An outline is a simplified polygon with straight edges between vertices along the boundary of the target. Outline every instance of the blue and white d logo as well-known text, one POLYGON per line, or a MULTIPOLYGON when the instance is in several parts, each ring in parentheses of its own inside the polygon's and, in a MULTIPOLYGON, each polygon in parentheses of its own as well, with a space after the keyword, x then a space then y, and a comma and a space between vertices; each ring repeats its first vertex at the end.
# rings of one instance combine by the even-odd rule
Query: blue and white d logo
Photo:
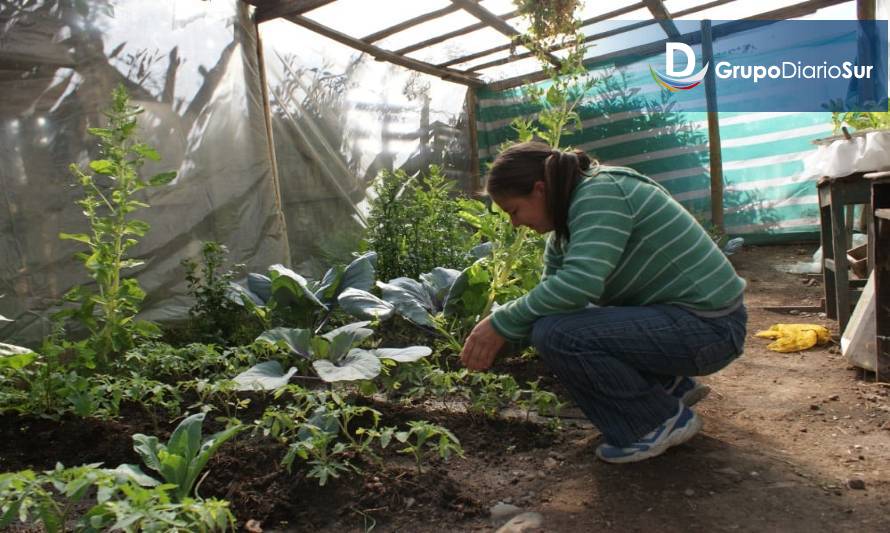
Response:
POLYGON ((694 74, 696 60, 694 51, 688 44, 676 42, 667 42, 666 47, 665 74, 661 74, 649 66, 653 79, 662 87, 672 92, 691 89, 700 84, 707 71, 709 64, 705 64, 699 72, 694 74), (686 57, 686 67, 679 71, 675 69, 675 52, 682 52, 686 57))

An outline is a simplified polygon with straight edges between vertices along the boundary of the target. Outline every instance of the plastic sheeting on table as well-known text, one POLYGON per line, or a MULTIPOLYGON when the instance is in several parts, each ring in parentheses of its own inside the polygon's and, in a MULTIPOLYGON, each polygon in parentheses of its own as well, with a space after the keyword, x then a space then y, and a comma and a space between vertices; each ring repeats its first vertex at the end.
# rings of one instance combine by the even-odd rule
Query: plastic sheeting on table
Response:
POLYGON ((229 261, 257 270, 289 258, 287 235, 273 175, 258 67, 256 32, 246 5, 236 0, 206 2, 198 0, 167 0, 136 2, 42 0, 29 2, 5 2, 0 5, 0 94, 0 191, 0 295, 0 314, 17 320, 0 329, 0 339, 13 337, 32 341, 50 332, 46 315, 72 285, 89 283, 84 267, 72 257, 84 245, 58 239, 59 232, 85 232, 87 223, 75 201, 81 194, 67 168, 73 162, 84 164, 97 153, 95 139, 86 134, 86 127, 100 125, 113 88, 123 83, 134 102, 146 110, 140 121, 140 136, 159 151, 164 160, 144 167, 146 177, 163 170, 178 170, 178 178, 165 187, 148 191, 144 197, 152 207, 135 214, 152 226, 132 255, 148 260, 135 275, 147 293, 143 316, 149 319, 171 319, 184 316, 190 304, 186 296, 182 258, 199 256, 201 240, 215 240, 230 247, 229 261))

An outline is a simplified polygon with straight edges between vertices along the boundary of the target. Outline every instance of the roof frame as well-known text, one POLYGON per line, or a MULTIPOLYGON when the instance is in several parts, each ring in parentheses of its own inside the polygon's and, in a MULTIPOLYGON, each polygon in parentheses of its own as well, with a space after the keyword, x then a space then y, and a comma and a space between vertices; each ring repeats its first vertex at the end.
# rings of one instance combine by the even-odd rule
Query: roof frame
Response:
MULTIPOLYGON (((482 70, 532 57, 534 52, 512 53, 508 56, 475 65, 463 70, 450 67, 516 48, 516 39, 520 34, 508 21, 518 16, 517 10, 499 16, 480 5, 478 0, 450 0, 450 4, 362 37, 351 36, 319 23, 304 15, 312 10, 335 2, 337 0, 242 0, 257 7, 254 17, 257 23, 282 18, 358 50, 369 54, 378 60, 386 61, 447 80, 473 87, 485 85, 493 89, 505 89, 546 79, 549 75, 543 70, 486 84, 480 77, 482 70), (475 52, 435 64, 410 57, 407 54, 487 27, 491 28, 511 39, 510 43, 475 52), (461 10, 477 18, 479 22, 413 44, 397 50, 389 50, 375 44, 384 38, 461 10)), ((675 18, 741 0, 713 0, 672 14, 666 7, 663 0, 641 0, 632 4, 583 21, 582 27, 620 16, 645 7, 652 14, 652 18, 588 36, 584 39, 585 43, 617 35, 656 23, 665 31, 667 39, 586 59, 585 66, 628 55, 647 52, 656 53, 668 40, 691 40, 689 35, 681 35, 674 21, 675 18)), ((824 7, 849 2, 854 0, 803 0, 796 4, 754 15, 744 20, 781 20, 810 14, 824 7)), ((543 51, 552 65, 560 66, 560 59, 552 53, 565 47, 553 46, 543 51)), ((714 35, 723 35, 722 27, 715 27, 714 35)), ((859 5, 870 0, 856 0, 859 5)))

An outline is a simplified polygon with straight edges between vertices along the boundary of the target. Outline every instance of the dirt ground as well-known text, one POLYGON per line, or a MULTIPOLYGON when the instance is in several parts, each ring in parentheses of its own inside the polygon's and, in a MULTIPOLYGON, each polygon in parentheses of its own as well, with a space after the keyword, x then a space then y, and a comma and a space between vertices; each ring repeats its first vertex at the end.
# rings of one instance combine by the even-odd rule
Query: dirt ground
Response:
MULTIPOLYGON (((685 532, 742 531, 811 532, 844 530, 890 532, 890 386, 875 383, 873 377, 849 365, 834 344, 788 355, 766 350, 768 341, 754 337, 753 333, 778 322, 807 322, 825 325, 837 336, 837 323, 812 312, 795 315, 766 311, 763 306, 818 306, 823 291, 820 277, 782 273, 775 266, 809 259, 816 246, 746 247, 732 258, 738 273, 748 280, 749 335, 744 355, 724 371, 701 379, 712 387, 712 394, 695 407, 704 420, 704 431, 688 443, 652 460, 632 465, 610 465, 595 460, 594 453, 600 434, 585 423, 567 429, 547 447, 521 446, 489 440, 494 450, 468 449, 467 458, 450 462, 448 473, 465 499, 477 501, 479 515, 442 523, 443 517, 409 509, 377 527, 384 531, 494 531, 501 523, 490 519, 488 510, 500 500, 543 515, 544 523, 538 531, 571 532, 606 531, 646 531, 685 532)), ((457 431, 460 438, 467 439, 466 431, 457 431)), ((341 521, 331 531, 347 526, 341 521)))
MULTIPOLYGON (((637 464, 612 466, 595 460, 594 451, 600 436, 586 421, 566 413, 566 429, 554 435, 538 425, 516 420, 488 420, 459 413, 377 403, 373 406, 383 412, 383 426, 423 418, 449 427, 461 440, 467 456, 433 464, 422 474, 416 474, 408 457, 389 451, 383 467, 366 465, 364 475, 344 476, 322 488, 298 472, 289 473, 277 465, 286 450, 266 438, 245 438, 226 444, 208 465, 210 472, 201 487, 201 495, 227 498, 244 530, 336 532, 373 530, 418 532, 496 531, 506 519, 493 520, 489 512, 499 501, 542 515, 543 526, 533 531, 572 532, 605 531, 711 532, 715 531, 800 532, 841 531, 890 532, 890 385, 874 383, 874 377, 848 365, 834 344, 792 354, 772 353, 753 333, 779 322, 811 322, 825 325, 836 334, 837 324, 814 313, 783 314, 762 309, 768 306, 818 306, 823 291, 820 277, 781 273, 774 266, 809 259, 816 246, 747 247, 731 258, 739 273, 748 280, 749 335, 744 356, 720 373, 701 379, 713 388, 711 395, 694 407, 704 420, 704 432, 660 457, 637 464)), ((60 422, 4 416, 0 418, 0 471, 52 467, 57 460, 69 465, 101 461, 112 466, 122 462, 137 462, 129 434, 152 431, 148 422, 132 415, 111 423, 71 419, 60 422)), ((510 364, 509 370, 525 379, 544 371, 537 361, 510 364)))
MULTIPOLYGON (((704 419, 704 431, 690 442, 652 460, 632 465, 608 465, 596 460, 593 452, 600 439, 595 429, 569 429, 552 448, 504 454, 496 462, 472 455, 450 473, 466 493, 474 495, 486 508, 501 499, 544 515, 543 531, 575 532, 598 531, 778 531, 782 532, 853 531, 890 532, 890 386, 874 383, 874 377, 848 365, 835 344, 792 354, 780 354, 765 349, 768 342, 752 334, 777 322, 807 322, 825 325, 836 335, 838 324, 815 313, 795 316, 762 310, 765 306, 818 305, 823 292, 821 280, 815 276, 785 274, 774 266, 808 259, 816 246, 799 246, 747 247, 732 258, 738 273, 748 280, 749 335, 744 355, 723 371, 701 379, 713 388, 712 394, 694 408, 704 419)), ((487 530, 494 525, 481 520, 440 530, 487 530)), ((430 523, 422 529, 437 530, 430 523)))

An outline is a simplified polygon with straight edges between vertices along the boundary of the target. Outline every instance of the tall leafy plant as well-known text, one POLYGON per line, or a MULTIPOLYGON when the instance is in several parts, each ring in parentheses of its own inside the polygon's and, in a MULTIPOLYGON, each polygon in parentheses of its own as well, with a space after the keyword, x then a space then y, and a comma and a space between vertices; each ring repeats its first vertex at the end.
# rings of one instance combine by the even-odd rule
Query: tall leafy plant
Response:
MULTIPOLYGON (((532 0, 515 0, 519 12, 529 20, 529 33, 518 37, 518 41, 534 53, 544 71, 549 77, 549 83, 525 87, 526 96, 541 107, 535 117, 514 119, 512 126, 521 142, 542 139, 555 149, 560 149, 563 135, 581 127, 580 117, 576 109, 586 95, 599 80, 590 75, 583 63, 585 50, 583 34, 579 31, 580 23, 574 16, 578 1, 562 0, 555 2, 540 2, 532 0), (552 64, 552 50, 568 49, 568 54, 556 65, 552 64)), ((488 257, 466 269, 458 283, 467 283, 473 289, 462 291, 462 303, 465 307, 477 310, 480 316, 487 316, 497 302, 515 298, 530 289, 540 277, 540 255, 544 242, 525 227, 517 229, 512 226, 507 215, 497 208, 490 210, 479 201, 463 201, 459 215, 476 230, 476 236, 484 241, 492 243, 488 257)))
POLYGON ((439 167, 431 165, 426 175, 409 176, 402 170, 382 172, 374 188, 376 198, 372 199, 366 240, 368 249, 376 251, 378 255, 377 271, 380 279, 391 279, 399 277, 415 277, 438 266, 461 268, 469 263, 468 251, 472 248, 471 232, 457 216, 458 208, 453 201, 454 181, 448 179, 439 167))
POLYGON ((140 178, 140 170, 146 160, 157 161, 161 159, 156 150, 136 139, 137 117, 144 110, 130 104, 126 90, 121 85, 113 91, 111 108, 106 112, 107 126, 100 128, 89 128, 88 132, 99 140, 99 158, 89 162, 87 170, 73 163, 70 168, 83 190, 83 196, 78 202, 89 222, 91 233, 61 233, 59 238, 77 241, 87 245, 87 251, 76 254, 95 283, 95 289, 77 285, 66 294, 66 300, 79 303, 79 309, 63 312, 61 316, 72 316, 81 321, 91 332, 91 343, 99 364, 107 363, 109 358, 132 347, 136 336, 155 336, 159 334, 157 326, 148 322, 134 320, 145 295, 136 279, 123 277, 123 271, 143 265, 143 261, 130 257, 129 252, 149 230, 149 224, 132 216, 135 211, 149 206, 137 194, 145 188, 166 185, 176 176, 175 172, 160 173, 147 180, 140 178))

